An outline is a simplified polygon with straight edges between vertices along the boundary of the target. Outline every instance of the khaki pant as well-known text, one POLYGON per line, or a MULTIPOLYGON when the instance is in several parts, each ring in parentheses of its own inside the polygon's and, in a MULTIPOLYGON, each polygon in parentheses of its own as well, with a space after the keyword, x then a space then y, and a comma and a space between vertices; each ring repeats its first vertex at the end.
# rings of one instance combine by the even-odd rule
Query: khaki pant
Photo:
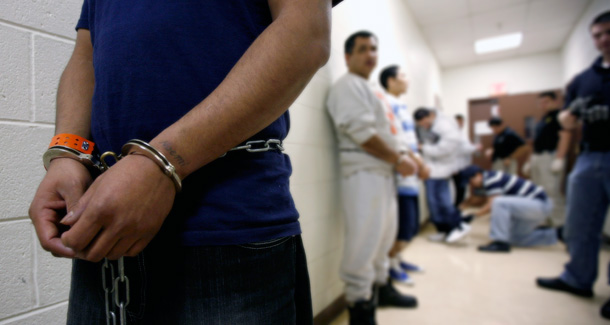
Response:
POLYGON ((554 207, 549 218, 553 226, 563 225, 565 221, 565 199, 561 191, 561 173, 556 174, 551 171, 551 165, 555 155, 551 153, 544 153, 540 154, 533 154, 530 159, 531 169, 530 173, 532 182, 543 187, 548 196, 554 201, 554 207))
POLYGON ((492 164, 492 170, 499 171, 510 174, 515 175, 517 175, 517 168, 518 164, 516 160, 512 159, 510 164, 509 167, 504 166, 504 159, 496 159, 492 164))

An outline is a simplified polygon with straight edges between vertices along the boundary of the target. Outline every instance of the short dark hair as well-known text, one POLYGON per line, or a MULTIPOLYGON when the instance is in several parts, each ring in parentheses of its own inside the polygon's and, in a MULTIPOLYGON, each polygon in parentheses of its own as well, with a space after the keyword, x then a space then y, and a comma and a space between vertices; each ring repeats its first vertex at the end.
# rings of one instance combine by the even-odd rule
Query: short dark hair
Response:
POLYGON ((376 39, 378 38, 372 33, 371 32, 362 30, 355 33, 349 36, 345 42, 344 46, 344 50, 345 54, 351 54, 353 51, 356 41, 358 37, 368 38, 373 37, 376 39))
POLYGON ((488 124, 490 126, 499 126, 503 124, 503 120, 499 117, 493 117, 489 119, 488 124))
POLYGON ((461 114, 456 114, 455 117, 457 119, 463 120, 464 118, 465 117, 461 114))
POLYGON ((590 26, 591 27, 594 25, 602 23, 610 22, 610 11, 605 11, 607 12, 604 12, 595 17, 590 26))
POLYGON ((425 118, 430 116, 431 114, 430 110, 426 108, 422 107, 420 107, 414 112, 413 117, 415 121, 420 121, 425 118))
POLYGON ((381 72, 380 77, 380 82, 384 89, 388 90, 388 79, 391 78, 396 78, 397 74, 398 74, 399 66, 395 65, 394 65, 387 67, 381 72))
POLYGON ((556 100, 557 98, 557 96, 555 92, 553 91, 546 91, 541 93, 540 93, 538 97, 541 98, 547 97, 553 100, 556 100))

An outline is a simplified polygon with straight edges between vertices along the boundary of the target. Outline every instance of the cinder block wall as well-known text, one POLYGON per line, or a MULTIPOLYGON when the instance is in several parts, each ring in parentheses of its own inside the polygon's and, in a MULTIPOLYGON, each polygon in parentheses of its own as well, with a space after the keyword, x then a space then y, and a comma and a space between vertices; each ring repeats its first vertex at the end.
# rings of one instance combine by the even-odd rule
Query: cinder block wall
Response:
POLYGON ((65 324, 71 264, 69 260, 55 258, 40 248, 32 225, 27 216, 29 204, 44 173, 40 158, 54 132, 55 108, 55 95, 59 78, 72 51, 75 35, 74 26, 78 18, 82 2, 78 0, 58 1, 32 1, 2 0, 0 6, 0 236, 0 324, 65 324))

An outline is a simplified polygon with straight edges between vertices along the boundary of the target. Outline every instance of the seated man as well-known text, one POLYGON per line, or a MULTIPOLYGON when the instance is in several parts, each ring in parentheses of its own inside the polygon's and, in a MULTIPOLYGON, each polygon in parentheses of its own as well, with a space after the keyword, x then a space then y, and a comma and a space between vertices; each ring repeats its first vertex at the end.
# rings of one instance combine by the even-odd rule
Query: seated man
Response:
POLYGON ((511 245, 522 246, 551 245, 556 244, 558 239, 561 239, 561 228, 556 229, 539 227, 551 213, 553 204, 541 187, 517 176, 497 171, 484 171, 476 165, 471 165, 464 170, 464 181, 469 183, 473 189, 483 189, 488 201, 474 216, 481 216, 491 213, 491 227, 490 236, 492 240, 490 244, 478 247, 481 252, 510 252, 511 245))

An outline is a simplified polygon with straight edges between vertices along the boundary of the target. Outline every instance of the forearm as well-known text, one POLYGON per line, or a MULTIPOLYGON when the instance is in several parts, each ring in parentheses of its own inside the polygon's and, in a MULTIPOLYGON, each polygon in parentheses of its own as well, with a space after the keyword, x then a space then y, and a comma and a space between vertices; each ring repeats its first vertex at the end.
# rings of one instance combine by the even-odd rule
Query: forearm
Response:
POLYGON ((513 152, 510 156, 511 159, 513 159, 517 160, 529 154, 529 146, 525 145, 522 145, 513 152))
POLYGON ((574 129, 577 125, 577 121, 578 121, 577 117, 571 114, 569 110, 563 110, 565 111, 561 111, 558 118, 560 123, 564 129, 569 130, 574 129))
POLYGON ((92 49, 89 30, 80 29, 77 34, 77 39, 74 51, 60 79, 57 93, 56 120, 56 128, 55 133, 66 133, 75 134, 87 138, 91 137, 90 136, 91 103, 94 87, 94 73, 92 59, 92 49))
POLYGON ((488 214, 491 212, 492 204, 495 197, 489 197, 485 205, 478 210, 475 215, 480 217, 488 214))
POLYGON ((364 150, 371 155, 392 165, 396 164, 400 156, 400 153, 396 152, 385 143, 378 135, 375 135, 361 145, 364 150))
POLYGON ((555 158, 565 158, 566 155, 568 151, 571 139, 571 132, 567 131, 562 131, 560 132, 559 133, 559 141, 557 146, 555 158))
POLYGON ((284 113, 304 88, 315 73, 328 59, 330 48, 330 0, 317 1, 290 3, 279 10, 271 9, 275 20, 253 43, 219 86, 206 98, 181 119, 166 129, 151 141, 151 145, 163 152, 176 167, 181 179, 217 158, 229 149, 247 139, 270 124, 284 113))

